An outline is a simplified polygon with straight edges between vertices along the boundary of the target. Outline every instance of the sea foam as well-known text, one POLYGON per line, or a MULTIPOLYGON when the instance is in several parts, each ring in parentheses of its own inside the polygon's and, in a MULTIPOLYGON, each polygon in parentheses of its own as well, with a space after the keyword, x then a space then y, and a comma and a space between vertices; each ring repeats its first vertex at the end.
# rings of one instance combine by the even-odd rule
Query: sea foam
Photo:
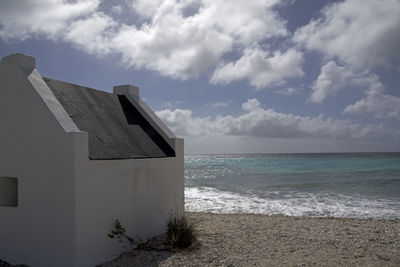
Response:
POLYGON ((284 196, 281 192, 268 192, 262 197, 251 192, 243 194, 220 190, 208 187, 185 187, 185 207, 187 211, 221 213, 245 213, 266 214, 270 215, 275 214, 279 214, 291 216, 334 217, 369 218, 376 218, 391 219, 400 218, 400 205, 397 201, 385 199, 373 198, 367 198, 359 196, 349 196, 344 194, 322 193, 292 192, 286 192, 284 196))

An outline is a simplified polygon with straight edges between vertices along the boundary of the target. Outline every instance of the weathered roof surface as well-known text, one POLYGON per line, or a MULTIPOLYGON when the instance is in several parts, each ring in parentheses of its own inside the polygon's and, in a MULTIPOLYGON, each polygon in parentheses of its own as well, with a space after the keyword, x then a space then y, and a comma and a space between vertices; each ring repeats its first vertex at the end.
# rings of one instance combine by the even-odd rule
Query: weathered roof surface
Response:
POLYGON ((77 85, 46 78, 43 79, 80 130, 88 132, 89 138, 89 157, 92 159, 120 159, 175 156, 175 152, 162 137, 144 118, 125 96, 121 95, 117 96, 113 94, 77 85))

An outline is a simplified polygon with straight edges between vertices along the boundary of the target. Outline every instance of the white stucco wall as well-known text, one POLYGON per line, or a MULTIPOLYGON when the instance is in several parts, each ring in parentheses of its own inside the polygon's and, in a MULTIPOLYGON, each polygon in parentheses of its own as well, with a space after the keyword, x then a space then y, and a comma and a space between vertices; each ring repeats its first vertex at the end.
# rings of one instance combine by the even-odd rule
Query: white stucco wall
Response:
POLYGON ((165 232, 167 220, 171 216, 182 216, 184 212, 184 178, 183 139, 175 139, 175 147, 176 157, 147 159, 107 160, 89 160, 87 133, 79 131, 63 110, 46 85, 42 83, 40 75, 34 68, 34 59, 24 56, 16 57, 8 62, 4 61, 0 67, 0 177, 18 177, 18 207, 0 207, 0 258, 15 264, 20 263, 27 264, 32 267, 41 266, 92 266, 117 256, 126 249, 117 240, 111 239, 106 235, 112 230, 115 219, 120 220, 130 236, 144 240, 165 232))
POLYGON ((170 216, 182 216, 184 211, 184 186, 183 139, 176 139, 176 157, 149 159, 107 160, 88 160, 87 139, 83 138, 76 138, 76 174, 75 178, 76 194, 76 220, 77 258, 78 266, 88 266, 111 259, 126 250, 116 239, 110 239, 107 235, 113 228, 115 219, 120 220, 125 227, 128 235, 134 238, 140 237, 143 241, 165 232, 167 222, 170 216))
POLYGON ((73 139, 71 134, 64 131, 28 79, 33 70, 34 62, 29 60, 20 66, 10 63, 0 66, 0 177, 18 177, 18 207, 8 207, 0 206, 0 258, 13 263, 23 263, 32 266, 53 266, 56 260, 61 263, 56 266, 72 266, 75 262, 74 217, 74 152, 73 139))

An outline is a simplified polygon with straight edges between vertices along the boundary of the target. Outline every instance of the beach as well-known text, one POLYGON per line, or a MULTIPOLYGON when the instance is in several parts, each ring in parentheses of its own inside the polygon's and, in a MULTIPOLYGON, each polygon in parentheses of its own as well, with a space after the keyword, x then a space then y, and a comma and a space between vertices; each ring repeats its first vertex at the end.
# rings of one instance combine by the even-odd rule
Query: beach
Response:
POLYGON ((174 252, 166 250, 156 239, 139 249, 134 249, 103 265, 103 267, 120 266, 284 266, 400 266, 400 220, 336 218, 297 217, 293 216, 250 214, 218 214, 199 212, 187 212, 186 216, 196 224, 200 246, 192 250, 178 250, 174 252))

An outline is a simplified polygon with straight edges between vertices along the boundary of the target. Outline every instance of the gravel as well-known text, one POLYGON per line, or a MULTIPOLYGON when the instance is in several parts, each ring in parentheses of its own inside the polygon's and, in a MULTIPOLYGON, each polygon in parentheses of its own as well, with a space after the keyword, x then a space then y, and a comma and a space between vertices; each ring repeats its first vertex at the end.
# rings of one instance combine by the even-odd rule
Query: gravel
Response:
POLYGON ((128 266, 283 266, 400 266, 400 220, 355 219, 347 218, 330 218, 292 217, 276 215, 233 214, 192 213, 186 212, 187 219, 195 221, 200 247, 190 250, 184 250, 170 251, 162 244, 165 237, 161 236, 138 248, 125 253, 111 262, 105 263, 101 267, 128 266))

